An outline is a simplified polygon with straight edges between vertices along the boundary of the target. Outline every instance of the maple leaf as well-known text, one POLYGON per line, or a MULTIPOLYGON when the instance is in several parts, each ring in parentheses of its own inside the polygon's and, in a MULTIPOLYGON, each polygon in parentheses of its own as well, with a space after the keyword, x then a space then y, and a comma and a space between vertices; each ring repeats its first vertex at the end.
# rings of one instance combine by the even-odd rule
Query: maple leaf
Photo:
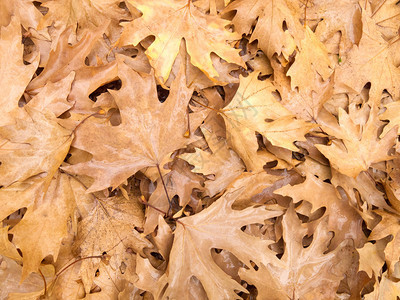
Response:
POLYGON ((62 239, 67 235, 67 222, 73 213, 76 205, 69 178, 66 174, 57 173, 53 179, 49 182, 44 179, 37 179, 33 181, 21 183, 16 183, 6 188, 0 189, 0 199, 1 205, 0 218, 2 219, 21 208, 26 207, 27 211, 21 221, 9 231, 13 236, 13 244, 22 251, 23 257, 22 281, 32 272, 36 272, 41 262, 46 256, 51 255, 56 260, 62 239))
POLYGON ((0 112, 2 116, 0 123, 1 126, 12 122, 12 118, 10 112, 18 107, 18 103, 26 87, 30 81, 38 65, 39 59, 39 55, 31 65, 25 65, 23 61, 23 54, 24 48, 21 42, 21 26, 17 17, 12 17, 10 24, 6 27, 2 27, 0 33, 0 50, 2 54, 0 57, 0 88, 2 92, 2 96, 0 102, 0 112))
POLYGON ((31 177, 45 172, 50 181, 63 161, 69 150, 70 145, 73 139, 73 133, 59 124, 59 120, 55 117, 53 113, 46 111, 41 112, 27 105, 23 109, 22 118, 15 119, 15 124, 0 127, 0 137, 5 141, 0 147, 0 160, 2 164, 0 166, 0 185, 7 186, 18 181, 20 182, 31 177))
MULTIPOLYGON (((138 74, 125 64, 120 64, 119 69, 123 87, 118 91, 110 91, 119 107, 122 121, 120 125, 114 126, 98 123, 90 118, 81 124, 76 131, 76 137, 73 146, 89 152, 94 156, 89 162, 80 163, 62 168, 70 173, 92 176, 96 180, 87 192, 97 191, 109 187, 116 187, 129 177, 141 169, 151 166, 158 166, 167 155, 191 142, 194 139, 185 137, 185 133, 188 129, 187 106, 192 94, 192 89, 187 88, 182 67, 179 77, 173 82, 169 96, 164 103, 160 103, 157 97, 156 86, 153 76, 138 74)), ((191 133, 197 127, 204 117, 202 112, 191 114, 190 121, 191 133)))
POLYGON ((351 262, 346 257, 354 250, 346 241, 333 251, 326 253, 327 248, 332 237, 327 228, 327 218, 324 218, 319 224, 313 234, 313 240, 307 249, 303 247, 303 239, 306 234, 307 230, 302 226, 302 222, 298 219, 292 204, 283 217, 282 223, 283 229, 283 238, 285 242, 285 251, 278 263, 274 262, 267 264, 258 264, 258 271, 252 268, 248 269, 242 269, 238 272, 241 278, 256 286, 258 291, 258 298, 263 299, 333 299, 336 293, 337 288, 351 262))
POLYGON ((266 207, 250 207, 246 209, 236 211, 230 207, 244 189, 240 188, 232 191, 227 191, 224 195, 208 208, 193 216, 179 219, 174 235, 174 241, 171 251, 168 272, 159 279, 159 291, 155 297, 190 299, 189 291, 191 284, 191 279, 194 275, 201 283, 210 299, 240 299, 234 291, 246 291, 243 287, 220 269, 212 259, 211 248, 224 249, 229 251, 245 264, 250 266, 250 261, 263 261, 276 258, 268 247, 269 242, 244 233, 240 228, 248 224, 259 223, 263 224, 265 220, 280 215, 281 211, 266 207), (232 237, 227 240, 227 236, 232 237))
POLYGON ((305 89, 303 88, 297 91, 296 89, 292 90, 290 78, 286 76, 286 71, 284 67, 276 61, 273 60, 271 63, 274 70, 274 79, 273 83, 279 93, 282 99, 280 103, 286 108, 299 118, 309 121, 317 120, 319 113, 323 107, 324 103, 332 98, 334 83, 333 76, 326 81, 323 81, 321 76, 316 72, 314 72, 314 79, 309 77, 313 84, 312 88, 308 85, 309 88, 305 89))
POLYGON ((349 53, 346 60, 343 65, 337 68, 335 74, 335 81, 341 90, 353 93, 360 93, 365 84, 369 82, 371 83, 370 97, 375 101, 379 101, 384 88, 396 99, 400 96, 400 70, 393 59, 396 49, 396 39, 387 42, 378 30, 374 20, 370 16, 370 7, 367 3, 367 9, 362 9, 362 15, 363 31, 359 45, 355 45, 349 53))
POLYGON ((141 17, 123 25, 124 29, 119 41, 120 46, 132 44, 136 46, 139 42, 149 36, 155 36, 155 41, 146 49, 146 54, 149 58, 151 64, 155 70, 156 77, 165 82, 168 78, 174 61, 179 51, 181 40, 184 39, 186 43, 187 52, 190 56, 190 60, 192 64, 200 69, 211 79, 218 76, 218 72, 214 68, 210 55, 213 52, 226 61, 234 63, 238 65, 244 66, 242 61, 238 54, 239 50, 234 49, 225 42, 240 39, 239 35, 229 32, 224 28, 231 23, 217 16, 206 15, 202 13, 193 5, 191 1, 183 0, 176 1, 166 0, 157 0, 149 2, 144 0, 128 0, 128 3, 132 5, 144 14, 141 17), (163 18, 157 17, 161 14, 163 18))
POLYGON ((333 167, 341 173, 354 178, 358 176, 360 172, 367 170, 372 163, 388 160, 393 157, 387 155, 388 151, 394 146, 397 130, 395 129, 386 134, 382 139, 378 139, 379 122, 378 121, 377 109, 374 105, 370 111, 368 119, 365 124, 361 127, 362 131, 353 121, 350 114, 348 114, 340 107, 338 116, 340 126, 335 125, 331 126, 323 126, 323 129, 329 134, 343 141, 334 140, 330 146, 322 145, 316 145, 317 149, 328 158, 333 167))
POLYGON ((244 161, 249 171, 261 167, 258 163, 254 161, 258 147, 257 140, 255 136, 256 132, 263 134, 273 145, 289 149, 296 152, 298 149, 293 143, 297 141, 305 140, 304 135, 315 125, 301 120, 297 120, 289 111, 276 100, 272 93, 276 89, 269 80, 259 81, 257 78, 258 73, 254 72, 247 77, 240 77, 241 83, 238 90, 229 105, 219 111, 224 118, 226 126, 228 142, 244 161), (266 118, 271 122, 265 122, 266 118))
POLYGON ((286 59, 294 52, 299 40, 303 38, 304 32, 303 27, 300 22, 300 9, 298 1, 287 0, 269 1, 245 0, 239 0, 231 3, 224 11, 224 13, 236 10, 236 14, 232 21, 235 26, 235 30, 242 34, 248 34, 251 28, 258 18, 255 28, 251 36, 250 42, 257 40, 259 48, 270 58, 276 53, 279 55, 282 53, 286 59))

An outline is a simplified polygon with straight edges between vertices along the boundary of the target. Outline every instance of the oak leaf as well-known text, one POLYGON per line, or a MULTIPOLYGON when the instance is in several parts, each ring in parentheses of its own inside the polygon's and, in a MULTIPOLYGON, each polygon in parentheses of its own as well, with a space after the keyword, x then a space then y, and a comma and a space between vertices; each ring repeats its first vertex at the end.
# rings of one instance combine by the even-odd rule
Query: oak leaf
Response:
POLYGON ((229 46, 225 41, 239 40, 240 36, 225 29, 229 22, 217 16, 206 15, 202 13, 193 5, 191 1, 182 0, 176 1, 166 0, 157 0, 149 2, 144 0, 128 0, 128 3, 143 13, 141 17, 123 25, 124 29, 119 41, 120 46, 132 44, 136 45, 148 36, 155 36, 155 40, 146 51, 146 54, 149 58, 151 64, 155 70, 155 75, 163 83, 168 79, 174 60, 178 54, 182 39, 185 39, 187 52, 190 56, 190 60, 192 64, 200 69, 211 79, 218 76, 218 72, 214 68, 210 55, 213 52, 228 62, 236 63, 243 66, 243 62, 239 56, 239 51, 229 46), (158 16, 163 14, 163 19, 158 16))
POLYGON ((0 126, 8 123, 12 123, 12 114, 9 113, 17 108, 18 108, 18 102, 23 94, 26 87, 29 83, 38 65, 38 57, 31 65, 25 65, 23 61, 23 55, 24 47, 21 41, 21 25, 17 17, 12 17, 9 26, 0 28, 0 51, 3 55, 0 55, 0 88, 2 92, 2 95, 0 99, 0 110, 1 116, 0 126))
POLYGON ((235 30, 242 34, 246 34, 250 33, 251 28, 258 18, 255 28, 251 36, 250 42, 257 40, 259 48, 271 59, 276 52, 279 56, 282 53, 286 59, 293 53, 297 45, 304 35, 303 27, 300 22, 300 14, 301 10, 298 2, 289 0, 267 1, 248 0, 240 0, 231 3, 224 11, 224 13, 236 11, 236 14, 232 21, 235 26, 235 30))
POLYGON ((313 240, 307 248, 303 248, 303 239, 307 232, 307 228, 304 228, 292 205, 291 205, 283 217, 282 223, 283 229, 283 238, 285 242, 285 247, 283 256, 277 263, 273 262, 266 264, 258 264, 258 271, 253 268, 240 270, 239 274, 241 278, 256 286, 258 291, 258 298, 263 299, 333 299, 336 293, 337 288, 351 262, 348 258, 348 253, 354 250, 349 244, 348 241, 344 241, 340 246, 333 251, 326 253, 327 248, 333 235, 327 230, 327 218, 323 218, 313 234, 313 240))
POLYGON ((360 93, 365 84, 371 83, 370 97, 375 101, 380 101, 381 95, 385 88, 396 100, 400 95, 400 70, 393 60, 394 54, 398 49, 398 44, 395 39, 388 42, 384 39, 378 30, 374 20, 370 16, 371 14, 369 5, 367 3, 367 8, 362 10, 362 15, 363 31, 359 45, 354 45, 348 55, 346 60, 343 65, 338 67, 335 72, 335 81, 341 90, 352 93, 360 93))
POLYGON ((211 248, 223 249, 230 252, 247 265, 250 265, 250 261, 264 261, 276 258, 268 246, 270 242, 246 234, 239 228, 248 224, 259 223, 263 224, 265 220, 280 215, 281 211, 266 207, 252 207, 242 210, 234 210, 230 207, 243 190, 243 188, 229 191, 208 208, 193 216, 179 219, 174 235, 174 240, 170 256, 170 261, 168 272, 159 279, 159 291, 155 297, 190 299, 189 291, 191 286, 190 281, 193 276, 199 280, 210 299, 241 299, 234 291, 246 291, 243 287, 220 269, 213 260, 211 254, 211 248))

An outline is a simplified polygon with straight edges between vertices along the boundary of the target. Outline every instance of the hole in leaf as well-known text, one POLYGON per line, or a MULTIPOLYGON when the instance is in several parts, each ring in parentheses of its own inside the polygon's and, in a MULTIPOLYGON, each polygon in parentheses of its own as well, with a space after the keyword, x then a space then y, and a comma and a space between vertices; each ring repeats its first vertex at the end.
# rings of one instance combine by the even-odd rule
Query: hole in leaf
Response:
POLYGON ((118 79, 118 80, 113 81, 103 85, 98 88, 89 95, 89 98, 93 101, 95 102, 98 96, 103 93, 108 92, 106 91, 110 89, 113 90, 118 90, 121 88, 122 84, 121 80, 118 79))
POLYGON ((158 85, 157 86, 157 95, 160 102, 162 103, 168 98, 169 94, 169 90, 164 89, 162 86, 158 85))
POLYGON ((164 261, 164 259, 162 255, 160 253, 156 252, 151 252, 150 254, 155 258, 159 260, 164 261))
POLYGON ((288 30, 288 29, 286 21, 283 21, 282 26, 282 30, 284 31, 288 30))

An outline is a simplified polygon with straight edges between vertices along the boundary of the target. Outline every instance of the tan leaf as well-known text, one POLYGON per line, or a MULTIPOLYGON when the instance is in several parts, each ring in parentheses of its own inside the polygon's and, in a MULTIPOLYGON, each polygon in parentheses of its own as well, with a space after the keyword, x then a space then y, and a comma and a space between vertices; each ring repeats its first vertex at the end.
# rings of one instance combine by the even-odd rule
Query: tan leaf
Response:
POLYGON ((274 210, 267 207, 251 207, 238 211, 232 210, 231 205, 244 189, 240 189, 225 194, 212 205, 196 215, 180 219, 174 234, 175 235, 170 257, 169 271, 159 279, 159 290, 155 298, 164 297, 184 299, 189 299, 190 279, 194 276, 200 281, 210 299, 240 299, 234 291, 246 291, 242 286, 232 279, 218 267, 211 257, 211 248, 226 249, 247 265, 250 265, 250 260, 258 262, 276 258, 268 247, 269 242, 249 235, 240 230, 241 227, 248 224, 259 223, 263 224, 265 219, 276 217, 282 213, 278 210, 274 210), (165 292, 163 287, 167 285, 165 292))
MULTIPOLYGON (((119 68, 123 87, 118 91, 113 91, 112 94, 120 110, 122 121, 121 125, 115 126, 100 124, 90 118, 80 125, 76 132, 76 138, 73 145, 93 154, 93 159, 88 162, 66 167, 63 170, 77 174, 87 175, 95 179, 95 183, 89 188, 88 192, 100 190, 111 186, 115 188, 131 175, 146 167, 159 165, 167 155, 194 140, 184 136, 188 128, 187 118, 187 106, 193 91, 187 88, 182 69, 179 77, 174 81, 168 98, 164 103, 160 103, 157 97, 155 82, 153 77, 136 73, 125 64, 121 64, 119 68)), ((205 116, 194 113, 190 119, 191 133, 196 128, 205 116)))
POLYGON ((30 177, 44 173, 50 181, 63 161, 69 150, 70 145, 73 139, 73 133, 59 124, 59 120, 50 112, 46 110, 42 112, 30 107, 30 105, 26 105, 20 113, 20 118, 15 119, 15 124, 0 127, 0 137, 6 141, 0 147, 0 159, 1 163, 0 168, 0 185, 7 186, 15 182, 21 182, 30 177))
POLYGON ((22 281, 32 272, 37 272, 40 262, 47 256, 51 254, 56 261, 62 239, 67 236, 67 222, 73 213, 76 206, 75 197, 73 195, 69 177, 65 174, 57 173, 54 179, 48 183, 42 179, 38 179, 29 183, 21 184, 17 183, 0 190, 1 212, 0 219, 3 219, 13 212, 21 208, 26 207, 27 211, 21 221, 9 231, 13 236, 13 244, 22 251, 23 257, 23 264, 22 281))
POLYGON ((205 187, 207 191, 207 195, 211 197, 222 191, 237 177, 244 171, 244 166, 238 155, 233 150, 229 149, 225 140, 219 139, 216 135, 205 128, 201 127, 203 133, 210 149, 212 152, 203 151, 197 148, 195 153, 186 153, 178 157, 182 158, 189 162, 190 164, 195 166, 192 172, 206 175, 215 174, 215 180, 207 180, 205 183, 205 187))
POLYGON ((276 52, 279 56, 282 53, 287 60, 296 48, 298 41, 302 39, 304 32, 303 28, 300 22, 300 2, 288 0, 268 1, 246 0, 240 0, 234 2, 227 7, 224 12, 236 11, 237 12, 232 21, 237 31, 242 34, 248 34, 251 28, 258 18, 255 28, 252 34, 250 42, 258 40, 259 48, 263 50, 270 59, 276 52))
POLYGON ((146 51, 146 54, 149 58, 151 64, 155 70, 155 75, 163 83, 168 79, 173 63, 179 51, 181 40, 185 39, 187 51, 190 56, 191 63, 200 69, 211 79, 218 76, 218 72, 214 68, 210 55, 212 51, 228 62, 235 63, 239 65, 244 65, 238 54, 239 51, 229 46, 225 41, 228 41, 240 39, 239 35, 230 32, 225 29, 229 22, 217 16, 206 15, 202 13, 193 5, 191 1, 181 0, 177 1, 165 0, 157 0, 149 2, 144 0, 128 0, 128 3, 143 13, 141 17, 129 23, 123 24, 124 30, 120 38, 119 45, 127 45, 131 44, 136 45, 142 40, 149 36, 155 36, 155 40, 146 51), (163 18, 157 17, 161 14, 163 18))
POLYGON ((307 248, 303 248, 303 239, 306 234, 307 230, 298 218, 292 204, 284 216, 282 221, 283 231, 283 238, 285 242, 285 251, 282 257, 278 262, 271 262, 267 264, 258 264, 258 271, 253 268, 240 270, 239 274, 241 278, 256 286, 258 291, 258 298, 263 299, 333 299, 340 282, 351 262, 347 258, 350 252, 354 251, 347 241, 343 242, 340 246, 333 251, 326 253, 327 248, 332 237, 327 227, 327 218, 323 219, 316 228, 311 245, 307 248))
MULTIPOLYGON (((362 230, 362 224, 363 220, 358 214, 356 210, 348 204, 347 200, 340 198, 335 188, 330 184, 324 182, 308 172, 305 182, 293 186, 287 185, 275 191, 273 193, 292 197, 294 204, 304 199, 312 204, 311 214, 321 207, 327 208, 325 214, 329 216, 326 227, 329 231, 333 231, 335 235, 331 242, 330 249, 334 249, 344 240, 349 238, 353 239, 356 246, 362 246, 366 240, 362 230)), ((310 222, 308 225, 312 228, 316 226, 310 222)))
POLYGON ((272 93, 276 89, 269 80, 261 81, 257 79, 257 73, 253 72, 247 77, 241 77, 241 83, 232 101, 224 108, 220 110, 220 114, 224 117, 227 133, 227 138, 228 142, 244 161, 249 171, 253 170, 257 167, 261 167, 257 161, 253 162, 257 157, 258 142, 255 136, 256 132, 263 134, 273 145, 285 148, 296 152, 298 149, 293 143, 297 141, 305 140, 304 135, 315 125, 301 120, 297 120, 289 111, 276 100, 272 93), (269 122, 265 121, 268 118, 269 122))
POLYGON ((2 27, 0 33, 0 54, 0 87, 2 94, 0 102, 0 112, 2 116, 0 123, 0 126, 5 124, 12 123, 12 116, 10 112, 18 108, 18 102, 23 94, 26 87, 29 83, 38 65, 38 57, 31 65, 25 65, 23 61, 23 55, 24 47, 21 41, 21 25, 17 17, 13 17, 10 24, 6 27, 2 27))
POLYGON ((358 176, 360 172, 368 170, 371 164, 391 159, 393 158, 386 153, 394 146, 397 130, 394 129, 386 134, 382 139, 378 139, 378 132, 380 125, 378 120, 377 109, 374 105, 370 112, 369 117, 365 124, 361 127, 355 124, 351 118, 352 116, 346 113, 343 109, 339 108, 339 124, 336 128, 332 127, 323 126, 323 129, 329 134, 341 140, 334 140, 330 146, 322 145, 315 145, 324 156, 328 158, 333 167, 341 173, 354 178, 358 176))

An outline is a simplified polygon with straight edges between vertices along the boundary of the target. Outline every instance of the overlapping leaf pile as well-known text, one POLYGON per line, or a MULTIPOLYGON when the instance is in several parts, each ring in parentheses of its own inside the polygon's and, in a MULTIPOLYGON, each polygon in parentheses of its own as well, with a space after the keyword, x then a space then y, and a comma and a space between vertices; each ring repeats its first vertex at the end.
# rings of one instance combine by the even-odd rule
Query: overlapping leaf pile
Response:
POLYGON ((320 1, 270 0, 91 0, 0 0, 0 186, 0 263, 0 299, 396 299, 400 294, 400 77, 400 6, 396 0, 324 0, 320 1))

